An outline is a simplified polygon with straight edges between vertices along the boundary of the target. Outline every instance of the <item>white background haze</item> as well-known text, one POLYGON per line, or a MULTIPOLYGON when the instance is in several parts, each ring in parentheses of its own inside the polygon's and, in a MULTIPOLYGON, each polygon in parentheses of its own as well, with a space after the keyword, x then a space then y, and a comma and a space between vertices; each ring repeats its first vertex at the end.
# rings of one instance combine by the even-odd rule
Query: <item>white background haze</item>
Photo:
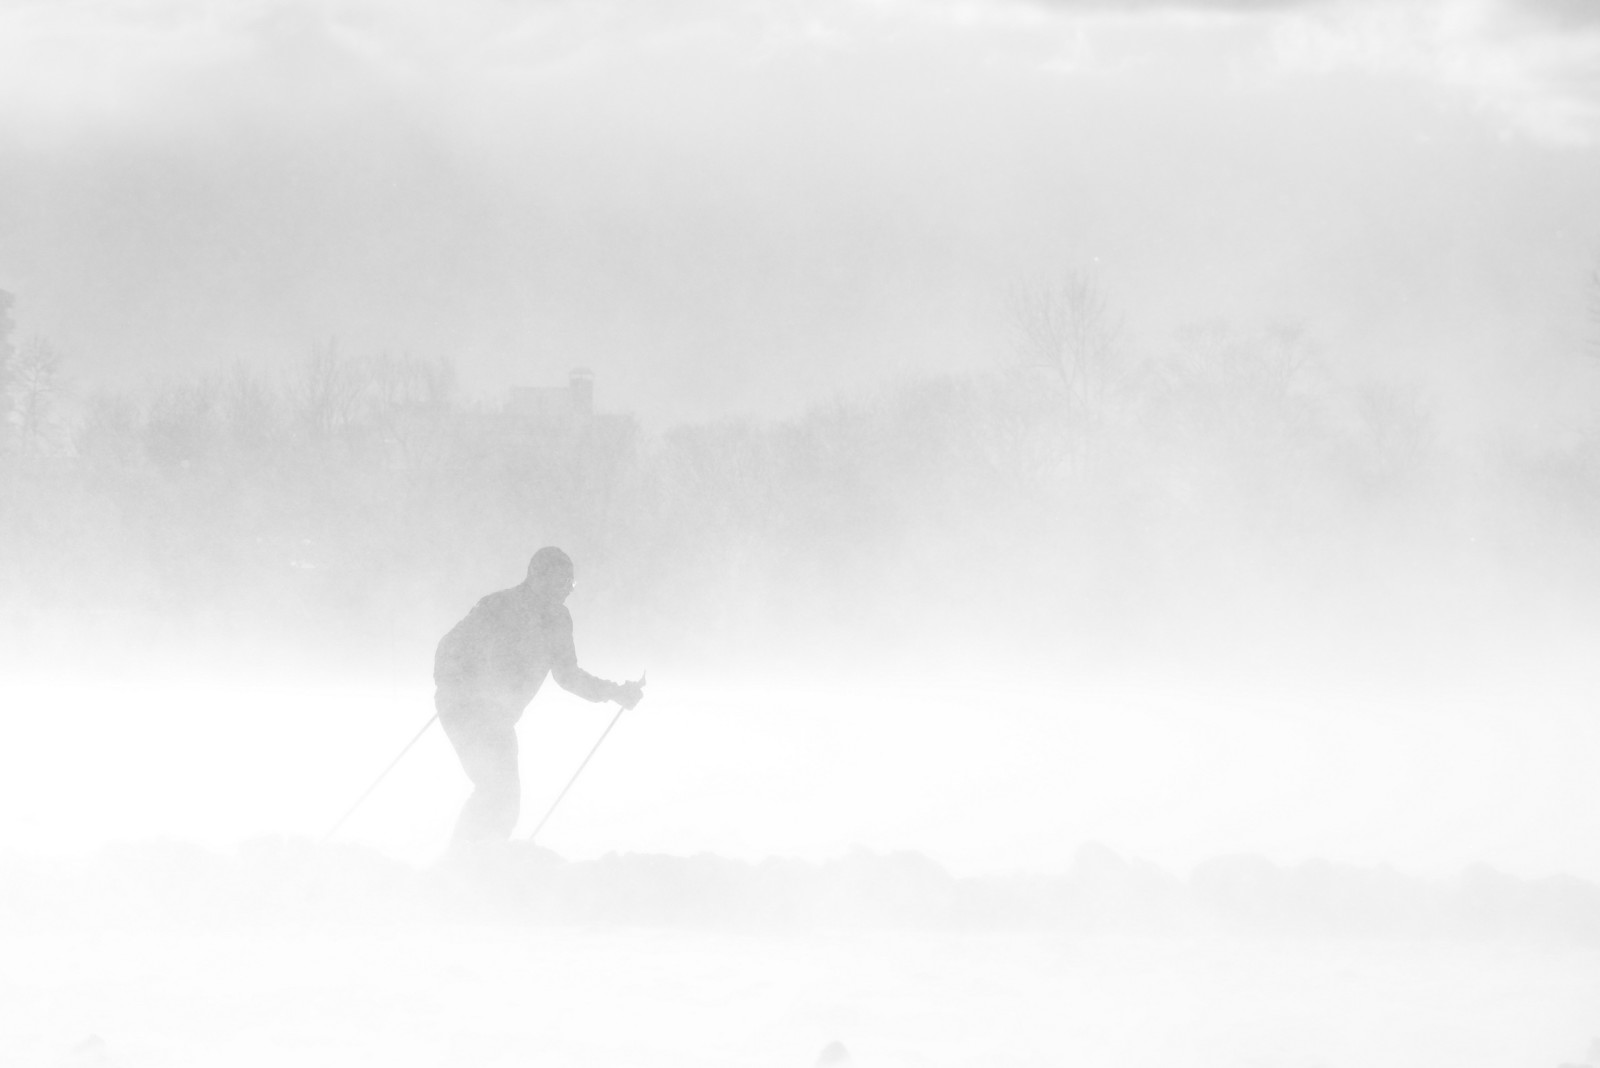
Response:
MULTIPOLYGON (((0 341, 0 927, 0 1060, 36 1064, 805 1064, 839 1038, 862 1064, 1554 1065, 1597 1036, 1600 851, 1600 7, 1582 0, 593 0, 0 1, 0 341), (467 784, 441 731, 426 735, 327 847, 315 841, 431 714, 433 645, 482 595, 514 584, 541 544, 572 552, 578 659, 600 677, 651 679, 539 841, 484 875, 440 860, 467 784), (576 367, 594 371, 594 414, 532 415, 511 391, 565 386, 576 367), (597 1007, 614 993, 633 1031, 597 1007)), ((525 834, 612 715, 546 684, 520 725, 525 834)))
MULTIPOLYGON (((1487 442, 1581 442, 1599 401, 1585 286, 1596 242, 1600 30, 1582 5, 1462 3, 1131 4, 173 4, 6 5, 0 30, 0 284, 17 294, 17 339, 45 336, 65 357, 60 419, 70 422, 97 390, 300 363, 314 344, 450 361, 469 398, 496 407, 510 385, 559 384, 571 365, 595 367, 604 409, 631 412, 652 432, 688 420, 783 417, 900 377, 1007 365, 1009 287, 1080 270, 1110 299, 1132 359, 1158 359, 1188 323, 1298 324, 1328 376, 1409 390, 1468 472, 1487 442)), ((1197 677, 1137 644, 1112 673, 1143 679, 1123 698, 1101 678, 1105 650, 1036 637, 1002 600, 979 606, 970 661, 861 641, 849 677, 771 646, 674 666, 642 641, 622 645, 613 614, 576 597, 580 649, 601 651, 613 676, 655 668, 659 743, 686 776, 630 776, 615 795, 623 810, 705 776, 765 775, 745 716, 771 731, 825 731, 829 743, 784 750, 792 774, 819 787, 838 778, 837 754, 880 745, 868 786, 834 785, 806 811, 858 813, 820 834, 762 823, 801 851, 832 848, 848 835, 939 850, 938 818, 975 839, 949 853, 1019 867, 1093 837, 1127 835, 1174 862, 1233 846, 1400 861, 1495 859, 1536 872, 1599 872, 1583 702, 1593 693, 1570 615, 1541 619, 1534 639, 1514 620, 1491 620, 1495 657, 1455 636, 1463 612, 1429 578, 1413 628, 1442 629, 1446 654, 1366 647, 1329 676, 1274 678, 1235 665, 1197 677), (1003 816, 930 801, 940 777, 889 758, 898 744, 970 781, 1015 783, 1014 751, 1049 752, 1052 769, 1003 816), (1325 746, 1348 774, 1305 778, 1289 769, 1325 746), (1208 769, 1204 738, 1238 737, 1239 760, 1208 769), (1137 740, 1194 758, 1186 770, 1137 757, 1137 740), (1484 767, 1507 729, 1526 759, 1484 767), (1181 814, 1214 791, 1216 815, 1184 827, 1181 814), (1308 798, 1306 822, 1272 817, 1288 797, 1308 798), (1440 663, 1388 690, 1407 659, 1440 663), (1147 815, 1090 817, 1125 803, 1147 815), (752 689, 718 703, 736 677, 752 689)), ((562 534, 560 521, 509 533, 430 605, 405 605, 413 629, 328 638, 384 647, 384 691, 243 710, 217 698, 280 653, 248 654, 236 673, 215 670, 217 651, 162 653, 159 671, 108 668, 105 642, 74 638, 27 700, 78 708, 30 718, 40 744, 14 747, 8 788, 26 798, 83 775, 47 819, 11 804, 12 836, 84 844, 113 831, 95 809, 123 796, 119 835, 138 831, 142 809, 111 765, 92 774, 37 759, 77 726, 131 767, 176 773, 196 718, 216 743, 283 755, 229 781, 189 816, 148 814, 154 834, 254 811, 254 826, 309 831, 318 814, 276 808, 312 768, 336 781, 313 789, 330 803, 425 713, 429 645, 478 594, 513 582, 525 552, 562 534), (103 699, 53 684, 109 669, 103 699), (338 766, 323 768, 328 739, 353 737, 338 766), (310 706, 324 726, 315 743, 295 713, 310 706)), ((1272 623, 1273 638, 1341 648, 1387 611, 1376 603, 1329 622, 1309 608, 1272 623)), ((683 828, 629 844, 725 847, 683 828)), ((387 840, 423 852, 440 818, 387 840)), ((1199 628, 1226 633, 1231 606, 1223 593, 1199 628)), ((448 542, 419 566, 461 574, 448 542)), ((1334 553, 1361 538, 1343 527, 1327 533, 1334 553)), ((567 714, 550 708, 529 722, 554 731, 567 714)), ((1438 555, 1421 537, 1406 558, 1438 555)), ((734 836, 759 852, 759 829, 734 836)))

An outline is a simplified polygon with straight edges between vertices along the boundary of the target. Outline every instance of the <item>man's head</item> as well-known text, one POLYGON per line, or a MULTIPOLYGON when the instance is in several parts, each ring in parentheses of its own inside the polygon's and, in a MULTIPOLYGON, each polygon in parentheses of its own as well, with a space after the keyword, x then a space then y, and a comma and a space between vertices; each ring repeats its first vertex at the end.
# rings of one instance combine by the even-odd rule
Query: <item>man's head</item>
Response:
POLYGON ((563 601, 573 590, 575 574, 573 561, 562 549, 552 546, 538 549, 529 562, 525 584, 533 592, 540 597, 552 599, 558 602, 563 601))

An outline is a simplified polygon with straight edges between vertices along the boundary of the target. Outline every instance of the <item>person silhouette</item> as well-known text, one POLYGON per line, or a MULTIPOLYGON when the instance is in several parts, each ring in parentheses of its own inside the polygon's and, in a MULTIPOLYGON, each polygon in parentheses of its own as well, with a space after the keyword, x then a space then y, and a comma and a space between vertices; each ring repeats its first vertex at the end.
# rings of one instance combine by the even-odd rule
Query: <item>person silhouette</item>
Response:
POLYGON ((452 833, 452 846, 479 841, 503 841, 511 835, 521 813, 516 724, 548 674, 566 691, 592 702, 614 701, 631 710, 643 697, 643 681, 619 683, 598 678, 577 666, 571 615, 564 602, 576 585, 573 560, 562 549, 548 545, 532 555, 523 583, 485 596, 440 640, 434 659, 435 705, 442 726, 474 788, 461 810, 452 833))

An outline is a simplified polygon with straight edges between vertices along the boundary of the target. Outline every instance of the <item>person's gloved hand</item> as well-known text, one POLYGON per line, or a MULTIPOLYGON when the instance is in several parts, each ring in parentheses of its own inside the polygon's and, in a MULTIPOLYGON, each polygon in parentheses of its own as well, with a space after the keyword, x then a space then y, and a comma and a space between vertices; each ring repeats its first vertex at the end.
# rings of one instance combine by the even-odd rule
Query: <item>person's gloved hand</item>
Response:
POLYGON ((631 710, 642 700, 645 681, 645 676, 641 675, 641 679, 618 684, 613 699, 625 709, 631 710))

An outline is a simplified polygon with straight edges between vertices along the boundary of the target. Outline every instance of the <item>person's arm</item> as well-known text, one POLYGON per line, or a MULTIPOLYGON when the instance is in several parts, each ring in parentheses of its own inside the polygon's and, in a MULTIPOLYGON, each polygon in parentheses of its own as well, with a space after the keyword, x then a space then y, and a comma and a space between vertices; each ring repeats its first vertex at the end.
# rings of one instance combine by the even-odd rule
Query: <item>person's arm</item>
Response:
POLYGON ((575 695, 592 702, 618 701, 631 709, 638 699, 628 685, 616 683, 593 676, 578 666, 575 650, 570 611, 560 605, 550 621, 552 658, 551 675, 562 688, 575 695))

